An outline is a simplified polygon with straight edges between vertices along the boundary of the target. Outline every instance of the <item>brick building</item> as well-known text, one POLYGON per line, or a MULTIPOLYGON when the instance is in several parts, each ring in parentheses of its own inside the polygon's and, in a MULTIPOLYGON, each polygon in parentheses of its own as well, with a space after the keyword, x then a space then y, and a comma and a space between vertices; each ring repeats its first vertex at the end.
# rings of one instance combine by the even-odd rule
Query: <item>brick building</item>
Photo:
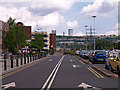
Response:
POLYGON ((22 31, 26 34, 28 35, 28 39, 31 39, 32 35, 31 34, 31 26, 23 26, 22 31))
POLYGON ((25 25, 21 22, 18 22, 17 25, 22 27, 22 31, 27 35, 28 35, 28 39, 30 40, 32 36, 31 33, 31 26, 23 26, 25 25))
POLYGON ((54 48, 55 51, 56 49, 56 34, 54 29, 51 34, 50 32, 50 48, 54 48))

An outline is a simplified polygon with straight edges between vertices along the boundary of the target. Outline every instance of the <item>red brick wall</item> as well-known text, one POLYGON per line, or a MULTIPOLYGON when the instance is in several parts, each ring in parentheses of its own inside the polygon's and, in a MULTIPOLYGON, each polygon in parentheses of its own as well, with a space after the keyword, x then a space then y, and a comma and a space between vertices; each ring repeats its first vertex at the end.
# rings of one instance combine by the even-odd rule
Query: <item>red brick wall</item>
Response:
POLYGON ((31 39, 31 26, 23 26, 23 30, 22 31, 28 35, 29 39, 31 39))
POLYGON ((53 48, 56 49, 56 34, 50 34, 50 46, 53 45, 53 48))

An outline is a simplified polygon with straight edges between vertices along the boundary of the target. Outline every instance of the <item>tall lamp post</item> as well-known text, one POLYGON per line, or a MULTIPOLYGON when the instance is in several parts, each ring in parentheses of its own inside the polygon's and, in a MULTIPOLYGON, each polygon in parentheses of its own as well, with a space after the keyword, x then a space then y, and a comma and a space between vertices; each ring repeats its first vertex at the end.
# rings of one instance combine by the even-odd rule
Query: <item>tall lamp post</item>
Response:
POLYGON ((87 49, 87 28, 88 26, 87 25, 85 26, 86 30, 86 51, 87 49))
POLYGON ((94 51, 95 49, 95 20, 96 16, 95 15, 91 17, 95 18, 94 19, 94 51))

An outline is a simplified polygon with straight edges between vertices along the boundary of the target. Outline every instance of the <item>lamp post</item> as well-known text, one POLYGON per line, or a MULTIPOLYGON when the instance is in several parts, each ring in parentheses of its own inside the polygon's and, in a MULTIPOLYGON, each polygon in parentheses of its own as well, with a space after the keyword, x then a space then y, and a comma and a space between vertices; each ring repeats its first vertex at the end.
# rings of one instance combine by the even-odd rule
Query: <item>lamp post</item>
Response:
POLYGON ((95 18, 94 19, 94 51, 95 49, 95 20, 96 16, 95 15, 91 17, 95 18))
POLYGON ((85 26, 86 30, 86 51, 87 49, 87 28, 88 26, 87 25, 85 26))

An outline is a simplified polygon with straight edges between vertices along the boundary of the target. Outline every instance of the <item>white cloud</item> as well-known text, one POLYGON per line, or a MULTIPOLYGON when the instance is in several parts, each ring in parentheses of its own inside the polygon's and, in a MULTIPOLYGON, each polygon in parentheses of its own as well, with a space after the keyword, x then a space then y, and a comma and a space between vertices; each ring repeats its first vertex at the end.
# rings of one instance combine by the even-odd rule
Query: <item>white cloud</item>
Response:
POLYGON ((68 28, 73 28, 78 26, 78 22, 76 21, 69 21, 67 22, 66 23, 68 28))
POLYGON ((109 31, 104 34, 105 35, 118 35, 118 30, 114 31, 109 31))
POLYGON ((93 4, 91 5, 90 5, 83 7, 83 8, 80 13, 85 15, 88 16, 96 15, 99 16, 109 16, 115 9, 116 11, 118 7, 118 3, 113 1, 110 2, 109 0, 109 2, 104 0, 95 0, 93 4))
POLYGON ((30 8, 30 10, 40 11, 44 11, 49 12, 61 10, 61 11, 65 11, 70 9, 73 4, 73 0, 68 0, 70 1, 64 0, 50 0, 46 2, 37 3, 39 2, 33 3, 31 4, 29 8, 30 8))
POLYGON ((78 32, 78 33, 73 36, 84 36, 83 32, 78 32))
POLYGON ((56 11, 50 13, 43 16, 35 14, 27 9, 29 8, 27 7, 18 7, 20 8, 16 7, 9 7, 9 8, 6 6, 2 6, 1 4, 0 9, 1 13, 2 12, 0 15, 1 20, 6 21, 7 21, 9 17, 16 18, 17 23, 19 21, 20 21, 24 23, 25 25, 29 25, 33 27, 31 28, 35 28, 36 24, 37 25, 41 28, 42 28, 47 31, 49 28, 49 30, 54 28, 58 26, 59 24, 63 22, 64 24, 65 20, 64 22, 64 17, 57 12, 58 11, 54 12, 56 11))

